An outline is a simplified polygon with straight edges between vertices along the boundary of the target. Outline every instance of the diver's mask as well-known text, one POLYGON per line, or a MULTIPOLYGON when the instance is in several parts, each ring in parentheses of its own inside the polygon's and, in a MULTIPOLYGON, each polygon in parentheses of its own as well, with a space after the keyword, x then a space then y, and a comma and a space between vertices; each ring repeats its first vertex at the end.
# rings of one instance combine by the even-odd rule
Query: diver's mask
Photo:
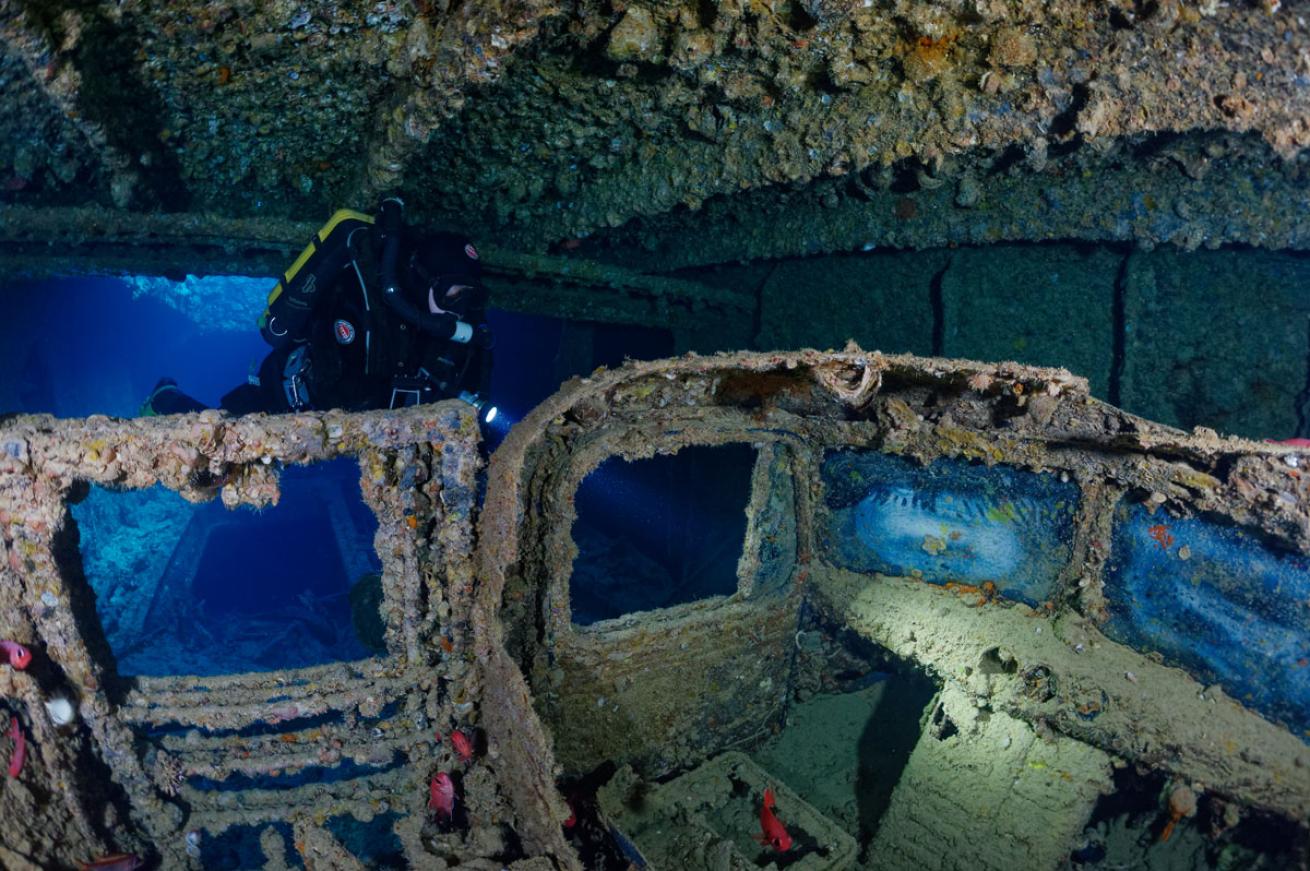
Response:
POLYGON ((448 313, 462 318, 469 308, 469 301, 476 291, 471 285, 456 283, 448 285, 448 277, 439 275, 436 281, 428 282, 426 297, 427 311, 432 314, 448 313))
POLYGON ((408 267, 409 286, 415 295, 414 303, 420 308, 434 314, 446 312, 461 316, 480 307, 486 296, 481 284, 481 264, 475 247, 461 236, 451 233, 432 233, 415 240, 408 267))

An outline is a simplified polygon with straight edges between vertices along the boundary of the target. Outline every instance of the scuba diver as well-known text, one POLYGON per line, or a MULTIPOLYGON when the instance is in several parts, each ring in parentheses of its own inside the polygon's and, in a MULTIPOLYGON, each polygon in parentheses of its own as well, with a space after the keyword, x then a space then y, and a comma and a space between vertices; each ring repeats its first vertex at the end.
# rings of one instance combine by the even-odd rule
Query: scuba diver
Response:
MULTIPOLYGON (((223 395, 219 407, 234 414, 338 408, 350 411, 396 408, 455 397, 469 401, 489 423, 496 411, 488 404, 493 342, 486 320, 486 297, 477 250, 457 233, 421 233, 404 225, 402 201, 388 197, 375 217, 347 209, 338 210, 288 269, 269 296, 259 326, 262 337, 274 348, 248 382, 223 395)), ((181 391, 173 379, 163 378, 140 410, 143 416, 183 413, 208 407, 181 391)))

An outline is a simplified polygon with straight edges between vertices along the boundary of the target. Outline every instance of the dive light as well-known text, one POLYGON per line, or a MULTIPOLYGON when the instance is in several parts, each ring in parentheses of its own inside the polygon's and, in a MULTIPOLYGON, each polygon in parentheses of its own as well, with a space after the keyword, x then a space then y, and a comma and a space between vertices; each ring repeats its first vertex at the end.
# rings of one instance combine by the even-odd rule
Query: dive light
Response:
POLYGON ((459 398, 473 406, 483 417, 483 421, 488 424, 492 423, 498 414, 498 410, 496 406, 490 404, 487 397, 467 391, 464 391, 459 394, 459 398))

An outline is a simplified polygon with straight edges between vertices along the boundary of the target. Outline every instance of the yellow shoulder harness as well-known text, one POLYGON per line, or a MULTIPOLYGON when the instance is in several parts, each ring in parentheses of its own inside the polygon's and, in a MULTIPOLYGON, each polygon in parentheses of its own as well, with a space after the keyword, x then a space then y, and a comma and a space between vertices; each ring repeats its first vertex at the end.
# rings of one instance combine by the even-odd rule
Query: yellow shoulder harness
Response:
POLYGON ((272 305, 282 293, 286 285, 290 283, 303 267, 318 247, 341 222, 348 220, 355 220, 370 224, 376 223, 374 217, 355 210, 342 208, 337 210, 315 235, 284 273, 281 280, 277 283, 266 299, 266 308, 258 321, 261 329, 266 325, 269 315, 268 307, 272 305))

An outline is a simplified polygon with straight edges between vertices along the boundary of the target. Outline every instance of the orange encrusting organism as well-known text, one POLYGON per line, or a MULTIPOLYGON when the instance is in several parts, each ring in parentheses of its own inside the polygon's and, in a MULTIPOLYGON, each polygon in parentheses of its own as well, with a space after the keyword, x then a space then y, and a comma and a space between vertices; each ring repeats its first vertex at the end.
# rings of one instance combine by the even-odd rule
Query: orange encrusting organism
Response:
POLYGON ((919 36, 910 46, 910 51, 916 55, 922 61, 931 66, 936 67, 942 65, 946 60, 949 53, 958 41, 960 35, 953 33, 935 39, 929 36, 919 36))
POLYGON ((973 594, 979 596, 978 602, 973 603, 975 607, 984 605, 995 600, 1000 595, 996 585, 993 581, 987 580, 978 585, 963 584, 955 582, 947 582, 944 586, 946 590, 958 594, 973 594))

